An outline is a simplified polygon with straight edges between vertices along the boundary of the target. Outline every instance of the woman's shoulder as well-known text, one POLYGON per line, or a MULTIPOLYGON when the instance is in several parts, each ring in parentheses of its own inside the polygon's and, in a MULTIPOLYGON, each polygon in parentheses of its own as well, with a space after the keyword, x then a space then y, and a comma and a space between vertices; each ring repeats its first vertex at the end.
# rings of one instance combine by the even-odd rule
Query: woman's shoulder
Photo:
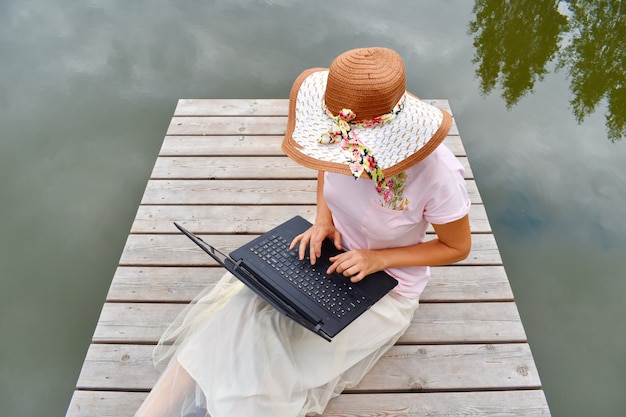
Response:
POLYGON ((451 173, 455 174, 459 172, 464 173, 464 168, 456 157, 445 145, 441 144, 434 151, 421 161, 407 170, 407 173, 412 174, 413 178, 423 177, 423 174, 428 174, 429 176, 444 175, 451 173))

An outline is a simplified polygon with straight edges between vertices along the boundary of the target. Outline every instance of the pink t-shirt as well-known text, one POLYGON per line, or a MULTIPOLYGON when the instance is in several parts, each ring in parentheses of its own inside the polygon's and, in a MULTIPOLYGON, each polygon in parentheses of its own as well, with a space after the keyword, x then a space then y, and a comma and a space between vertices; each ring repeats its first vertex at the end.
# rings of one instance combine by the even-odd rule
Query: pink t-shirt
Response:
MULTIPOLYGON (((344 249, 381 249, 414 245, 424 241, 428 224, 444 224, 460 219, 469 212, 470 201, 466 190, 463 167, 446 146, 440 145, 436 150, 420 162, 405 171, 406 177, 403 196, 408 199, 408 206, 401 210, 383 207, 383 198, 377 192, 372 181, 364 178, 356 180, 352 176, 325 172, 324 187, 324 196, 333 216, 335 226, 341 234, 344 249)), ((425 288, 430 274, 428 267, 417 266, 404 268, 391 268, 385 271, 400 281, 395 291, 409 298, 418 297, 425 288)))

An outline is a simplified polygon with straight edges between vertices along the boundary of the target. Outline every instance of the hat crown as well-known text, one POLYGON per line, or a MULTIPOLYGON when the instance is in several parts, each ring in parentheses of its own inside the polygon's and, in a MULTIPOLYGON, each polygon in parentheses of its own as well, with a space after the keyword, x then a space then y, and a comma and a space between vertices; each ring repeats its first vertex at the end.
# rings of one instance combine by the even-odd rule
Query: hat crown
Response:
POLYGON ((406 88, 406 76, 402 59, 395 51, 385 48, 362 48, 348 51, 338 56, 331 64, 325 93, 325 100, 327 107, 335 116, 343 109, 351 109, 356 115, 356 120, 366 120, 389 113, 399 101, 405 92, 406 88))

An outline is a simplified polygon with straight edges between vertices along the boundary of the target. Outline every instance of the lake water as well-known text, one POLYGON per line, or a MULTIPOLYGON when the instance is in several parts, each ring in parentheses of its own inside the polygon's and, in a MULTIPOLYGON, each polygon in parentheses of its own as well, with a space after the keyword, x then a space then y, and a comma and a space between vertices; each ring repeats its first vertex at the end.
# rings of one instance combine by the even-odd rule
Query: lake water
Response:
POLYGON ((624 82, 626 25, 621 1, 478 1, 460 0, 338 2, 334 1, 230 0, 129 2, 118 0, 69 1, 5 0, 0 4, 0 399, 2 416, 59 416, 65 414, 103 302, 137 208, 178 98, 287 98, 294 77, 307 67, 328 66, 334 56, 353 47, 384 46, 396 49, 405 59, 409 90, 424 98, 449 98, 492 224, 554 417, 623 416, 626 409, 626 324, 626 223, 622 219, 626 202, 626 142, 620 140, 626 114, 624 82))

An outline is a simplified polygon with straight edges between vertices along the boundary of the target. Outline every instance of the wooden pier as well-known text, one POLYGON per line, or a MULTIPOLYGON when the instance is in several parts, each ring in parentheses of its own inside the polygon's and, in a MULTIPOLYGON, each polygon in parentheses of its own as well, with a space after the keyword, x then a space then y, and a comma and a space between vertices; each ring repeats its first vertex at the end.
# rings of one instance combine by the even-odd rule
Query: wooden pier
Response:
MULTIPOLYGON (((121 257, 73 395, 66 417, 131 417, 160 375, 152 366, 151 351, 165 328, 201 289, 216 282, 225 272, 177 230, 171 222, 176 221, 227 252, 296 214, 311 218, 315 211, 316 172, 299 166, 282 154, 280 146, 285 129, 288 101, 278 100, 179 100, 121 257)), ((473 203, 470 215, 473 245, 470 257, 456 265, 435 268, 410 329, 357 386, 332 400, 323 416, 506 416, 543 417, 551 415, 501 259, 456 123, 444 142, 466 167, 467 186, 473 203)), ((426 100, 451 112, 447 100, 426 100)))

